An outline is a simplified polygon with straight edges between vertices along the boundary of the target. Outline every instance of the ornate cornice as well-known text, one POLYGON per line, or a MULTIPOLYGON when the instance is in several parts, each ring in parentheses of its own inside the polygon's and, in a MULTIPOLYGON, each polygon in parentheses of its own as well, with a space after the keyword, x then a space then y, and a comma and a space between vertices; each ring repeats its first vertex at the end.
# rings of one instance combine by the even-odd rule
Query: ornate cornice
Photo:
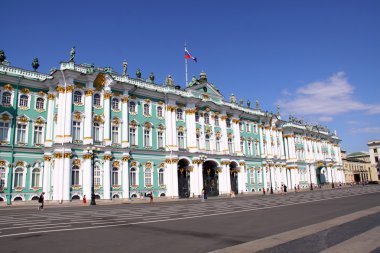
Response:
POLYGON ((55 95, 51 93, 48 93, 48 100, 54 100, 55 99, 55 95))
POLYGON ((128 162, 130 158, 130 156, 128 155, 126 155, 122 157, 122 161, 124 162, 128 162))
POLYGON ((105 154, 103 157, 104 160, 109 161, 112 159, 112 155, 110 154, 105 154))
POLYGON ((92 158, 92 154, 90 153, 86 154, 83 154, 83 159, 91 159, 92 158))
POLYGON ((111 92, 105 92, 104 95, 104 99, 106 100, 111 98, 112 94, 111 92))
POLYGON ((94 92, 94 90, 90 89, 86 89, 85 92, 85 96, 92 96, 94 92))

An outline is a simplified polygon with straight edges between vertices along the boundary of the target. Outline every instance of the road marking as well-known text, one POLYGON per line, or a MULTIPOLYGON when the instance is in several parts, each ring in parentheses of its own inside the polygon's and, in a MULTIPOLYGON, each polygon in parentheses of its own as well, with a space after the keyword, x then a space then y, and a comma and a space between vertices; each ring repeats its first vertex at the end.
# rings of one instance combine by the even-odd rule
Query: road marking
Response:
MULTIPOLYGON (((216 250, 209 253, 249 253, 256 252, 277 246, 284 243, 304 237, 308 236, 339 225, 370 215, 380 212, 380 206, 376 206, 376 207, 342 216, 319 223, 303 227, 289 231, 270 236, 260 239, 225 248, 216 250)), ((364 252, 360 250, 358 250, 353 252, 364 252)))
POLYGON ((40 231, 26 232, 11 234, 4 235, 0 235, 0 238, 31 234, 42 233, 60 232, 67 231, 81 230, 90 229, 104 228, 122 226, 130 225, 134 225, 150 223, 154 223, 167 221, 171 221, 191 219, 214 216, 246 212, 274 208, 296 205, 308 203, 318 202, 326 200, 330 200, 349 197, 356 196, 365 195, 368 193, 357 193, 359 194, 354 194, 347 196, 342 196, 344 197, 339 196, 328 198, 321 200, 316 200, 302 201, 298 203, 285 204, 272 206, 268 207, 252 208, 241 210, 233 211, 222 213, 215 212, 215 213, 200 215, 196 216, 192 216, 173 218, 163 219, 159 220, 143 221, 131 223, 112 224, 100 226, 83 227, 77 228, 60 229, 40 231))
POLYGON ((29 230, 36 230, 40 229, 53 228, 65 227, 69 227, 72 225, 61 225, 59 226, 51 226, 39 228, 29 228, 29 230))
POLYGON ((376 248, 380 247, 379 234, 380 236, 380 226, 378 226, 374 228, 340 243, 329 248, 321 252, 322 253, 333 253, 366 252, 371 252, 375 250, 376 248))

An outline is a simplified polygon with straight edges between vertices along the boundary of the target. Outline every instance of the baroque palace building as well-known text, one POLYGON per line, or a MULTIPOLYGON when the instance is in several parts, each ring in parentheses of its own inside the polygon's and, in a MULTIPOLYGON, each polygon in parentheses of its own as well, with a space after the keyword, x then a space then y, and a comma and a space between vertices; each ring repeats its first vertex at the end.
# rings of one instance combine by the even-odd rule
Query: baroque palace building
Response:
POLYGON ((198 80, 194 77, 186 88, 176 86, 172 78, 168 77, 163 85, 155 83, 153 74, 146 80, 142 79, 140 69, 136 73, 136 79, 127 75, 126 62, 122 75, 118 74, 110 68, 102 68, 87 64, 75 64, 73 57, 69 62, 60 62, 60 69, 52 69, 50 75, 10 66, 5 60, 0 66, 0 142, 0 200, 9 202, 35 200, 43 190, 46 200, 69 201, 91 196, 91 187, 94 182, 96 197, 102 199, 122 198, 128 199, 152 192, 157 197, 187 198, 200 195, 205 188, 210 196, 247 192, 280 191, 283 184, 289 189, 306 188, 318 184, 345 182, 339 145, 340 141, 336 134, 319 125, 309 125, 291 116, 288 121, 282 120, 279 113, 269 113, 260 109, 258 100, 252 109, 248 100, 245 106, 233 96, 227 102, 216 87, 208 81, 206 74, 202 71, 198 80))

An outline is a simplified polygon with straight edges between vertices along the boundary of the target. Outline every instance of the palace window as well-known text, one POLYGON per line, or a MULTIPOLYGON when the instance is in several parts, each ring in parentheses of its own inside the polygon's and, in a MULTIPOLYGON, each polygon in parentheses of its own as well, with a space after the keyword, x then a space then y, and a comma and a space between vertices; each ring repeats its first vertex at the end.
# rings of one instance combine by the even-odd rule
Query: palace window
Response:
POLYGON ((10 92, 4 92, 2 95, 2 105, 5 106, 10 106, 11 104, 11 97, 12 97, 10 92))
POLYGON ((241 140, 240 143, 240 148, 241 152, 245 153, 244 152, 244 140, 241 140))
POLYGON ((244 129, 243 125, 240 121, 239 123, 239 130, 242 132, 244 129))
POLYGON ((199 122, 199 112, 195 112, 195 122, 199 122))
POLYGON ((157 109, 157 117, 158 117, 162 118, 163 116, 163 108, 160 106, 158 106, 157 109))
POLYGON ((36 109, 38 110, 42 110, 44 109, 45 99, 40 97, 39 96, 36 100, 36 109))
POLYGON ((101 141, 100 136, 100 124, 96 122, 94 122, 93 126, 94 142, 98 142, 99 143, 101 141))
POLYGON ((248 155, 250 155, 252 154, 252 142, 250 141, 248 141, 248 153, 247 151, 248 155))
POLYGON ((159 185, 164 185, 164 169, 159 169, 159 185))
POLYGON ((17 139, 16 139, 18 144, 25 144, 26 142, 26 130, 27 126, 26 124, 18 123, 17 126, 17 139))
POLYGON ((164 147, 163 136, 163 131, 158 131, 157 136, 158 140, 157 144, 158 142, 158 148, 162 148, 164 147))
POLYGON ((255 184, 255 175, 254 170, 250 170, 250 184, 253 185, 255 184))
POLYGON ((34 128, 34 144, 37 145, 41 145, 43 140, 43 127, 38 125, 35 125, 34 128))
POLYGON ((219 152, 220 152, 220 137, 217 137, 216 140, 216 151, 219 152))
POLYGON ((150 136, 150 129, 144 129, 144 147, 151 147, 150 136))
POLYGON ((29 97, 26 95, 22 95, 20 96, 19 105, 21 107, 28 107, 28 105, 29 97))
POLYGON ((150 116, 150 108, 149 104, 144 104, 143 109, 144 107, 144 115, 146 116, 150 116))
POLYGON ((6 185, 6 171, 4 167, 0 167, 0 189, 4 189, 6 185))
POLYGON ((76 165, 72 167, 72 171, 71 176, 72 174, 71 180, 71 184, 74 185, 80 185, 79 176, 80 171, 78 165, 77 167, 76 165))
POLYGON ((112 109, 116 111, 118 111, 120 109, 119 106, 120 102, 119 104, 119 99, 117 98, 112 98, 112 109))
POLYGON ((129 136, 130 144, 133 146, 137 144, 136 141, 136 128, 133 127, 129 129, 129 136))
POLYGON ((111 184, 114 185, 119 185, 119 169, 115 167, 112 168, 112 173, 111 184))
POLYGON ((232 138, 228 138, 228 145, 229 153, 232 154, 233 152, 233 147, 232 138))
POLYGON ((180 149, 184 149, 184 133, 182 132, 178 132, 178 146, 180 149))
POLYGON ((0 142, 8 142, 9 140, 10 124, 11 123, 7 122, 0 121, 0 142))
POLYGON ((75 104, 82 104, 82 93, 79 91, 75 91, 74 94, 74 99, 73 99, 75 104))
POLYGON ((255 124, 253 125, 254 129, 254 133, 257 134, 257 125, 255 124))
POLYGON ((94 185, 97 186, 101 186, 101 171, 100 166, 98 162, 96 162, 94 168, 94 185))
POLYGON ((118 144, 119 142, 119 126, 115 125, 113 125, 112 128, 112 143, 114 144, 118 144))
POLYGON ((250 126, 250 124, 248 123, 246 123, 246 128, 247 130, 245 131, 250 132, 251 131, 250 126))
POLYGON ((205 142, 206 150, 210 150, 210 137, 207 133, 205 137, 205 142))
POLYGON ((177 120, 183 120, 183 110, 179 108, 177 110, 177 120))
POLYGON ((81 122, 77 121, 73 121, 73 138, 74 142, 76 140, 80 140, 81 138, 81 122))
POLYGON ((231 121, 228 117, 226 120, 226 126, 227 128, 231 128, 231 121))
POLYGON ((219 117, 217 116, 215 116, 215 126, 219 126, 219 117))
POLYGON ((17 187, 23 187, 23 183, 24 171, 22 168, 16 168, 15 172, 14 185, 15 189, 17 187))
POLYGON ((204 123, 206 124, 210 124, 210 118, 208 113, 205 113, 204 116, 204 123))
POLYGON ((130 173, 130 184, 133 186, 137 185, 137 173, 136 168, 131 168, 130 173))
POLYGON ((151 186, 152 184, 152 173, 151 169, 147 168, 146 170, 145 168, 145 186, 151 186))
POLYGON ((99 93, 95 93, 94 96, 94 100, 93 102, 94 106, 99 107, 101 106, 101 97, 99 93))
POLYGON ((134 101, 130 101, 129 104, 129 112, 132 113, 136 113, 136 103, 134 101))

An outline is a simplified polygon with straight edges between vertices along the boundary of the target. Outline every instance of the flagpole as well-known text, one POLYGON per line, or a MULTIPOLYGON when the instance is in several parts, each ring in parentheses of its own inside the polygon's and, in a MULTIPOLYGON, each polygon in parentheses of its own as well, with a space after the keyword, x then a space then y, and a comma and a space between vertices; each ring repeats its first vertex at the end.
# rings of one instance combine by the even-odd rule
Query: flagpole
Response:
MULTIPOLYGON (((185 58, 185 80, 186 84, 185 82, 185 87, 189 86, 188 85, 188 77, 187 62, 187 58, 185 58)), ((186 41, 184 46, 185 48, 185 53, 186 51, 186 41)))

